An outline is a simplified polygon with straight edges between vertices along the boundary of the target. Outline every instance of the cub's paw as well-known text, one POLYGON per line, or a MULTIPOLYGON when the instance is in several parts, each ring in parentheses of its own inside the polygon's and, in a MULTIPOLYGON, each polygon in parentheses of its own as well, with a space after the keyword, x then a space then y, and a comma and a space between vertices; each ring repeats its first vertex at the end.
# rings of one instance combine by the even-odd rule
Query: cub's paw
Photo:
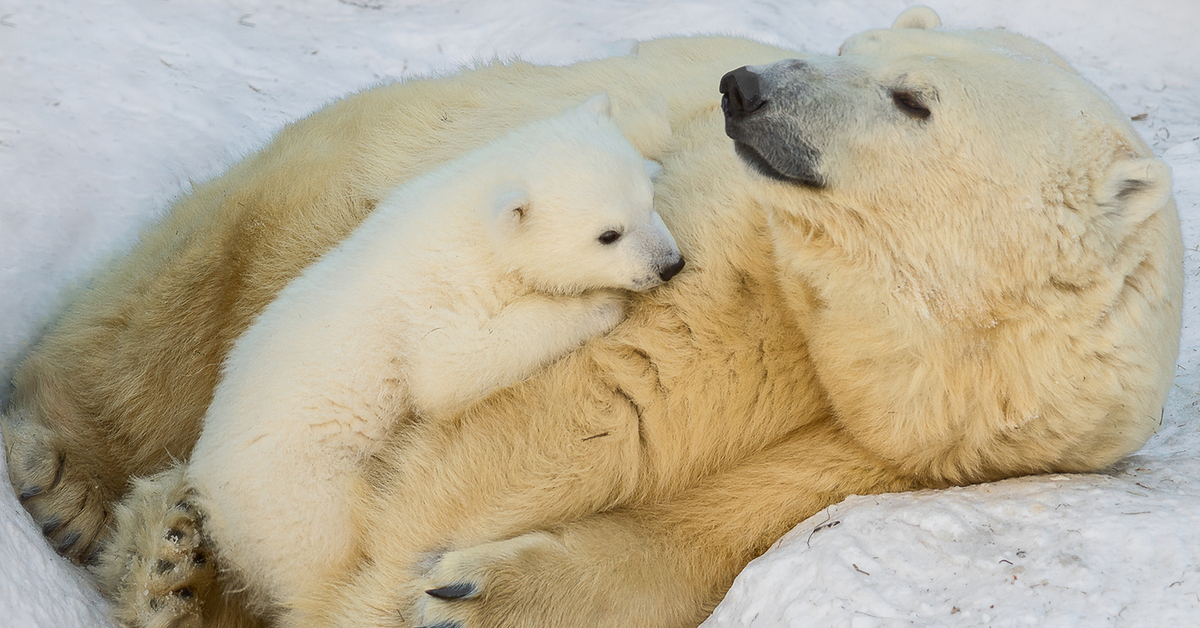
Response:
POLYGON ((115 512, 116 530, 111 540, 102 548, 93 571, 102 590, 114 602, 114 615, 126 626, 152 628, 162 627, 187 628, 202 625, 205 598, 216 576, 214 566, 200 531, 201 518, 189 498, 189 492, 182 478, 182 467, 177 467, 149 478, 136 481, 129 497, 117 507, 115 512))
POLYGON ((33 411, 16 406, 0 420, 5 447, 10 481, 22 505, 28 510, 51 544, 62 555, 77 563, 87 564, 93 561, 110 519, 109 503, 113 497, 104 490, 102 482, 90 474, 87 467, 75 464, 67 454, 59 435, 41 422, 33 411))
POLYGON ((503 541, 488 543, 443 554, 421 582, 424 594, 418 602, 414 626, 433 628, 472 628, 579 625, 571 611, 573 601, 571 589, 579 587, 580 582, 558 581, 571 570, 563 569, 568 561, 567 549, 551 534, 534 532, 503 541))
POLYGON ((626 313, 626 299, 619 294, 611 291, 601 290, 579 296, 580 303, 582 307, 581 315, 579 319, 581 340, 605 334, 611 331, 624 320, 626 313))

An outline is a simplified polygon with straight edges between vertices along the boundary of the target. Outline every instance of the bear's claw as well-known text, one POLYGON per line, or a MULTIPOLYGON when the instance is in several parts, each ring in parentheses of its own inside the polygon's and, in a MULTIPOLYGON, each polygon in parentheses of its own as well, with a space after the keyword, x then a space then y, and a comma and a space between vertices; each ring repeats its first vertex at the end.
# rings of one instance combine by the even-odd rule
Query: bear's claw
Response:
POLYGON ((475 596, 478 592, 477 588, 474 584, 468 583, 456 583, 425 591, 429 595, 444 600, 467 599, 475 596))
POLYGON ((49 536, 62 527, 62 522, 56 516, 52 516, 42 523, 41 530, 44 536, 49 536))
POLYGON ((61 554, 70 550, 82 537, 81 533, 77 531, 69 533, 55 544, 56 551, 61 554))
POLYGON ((23 505, 31 499, 40 495, 44 490, 40 487, 34 487, 26 489, 18 495, 19 502, 23 505))
POLYGON ((424 594, 415 604, 413 624, 421 628, 495 628, 499 626, 527 627, 545 625, 543 610, 554 616, 553 607, 541 594, 550 589, 539 585, 539 578, 549 573, 551 581, 558 581, 554 574, 561 574, 559 561, 565 557, 563 545, 550 533, 534 531, 501 541, 488 542, 443 552, 425 574, 418 590, 424 594))

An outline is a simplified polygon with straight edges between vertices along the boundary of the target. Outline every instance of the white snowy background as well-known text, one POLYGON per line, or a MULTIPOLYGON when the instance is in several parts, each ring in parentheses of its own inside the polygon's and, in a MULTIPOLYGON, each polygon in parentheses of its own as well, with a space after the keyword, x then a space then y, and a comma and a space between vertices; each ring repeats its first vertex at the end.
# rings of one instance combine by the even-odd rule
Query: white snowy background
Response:
MULTIPOLYGON (((783 1, 483 0, 2 0, 0 8, 0 378, 0 397, 19 360, 95 270, 123 252, 174 196, 260 146, 281 126, 348 92, 404 77, 448 71, 477 59, 517 56, 540 63, 563 63, 610 54, 616 41, 689 33, 735 33, 812 52, 832 53, 848 34, 888 25, 909 4, 902 0, 783 1)), ((932 0, 947 27, 1006 27, 1047 42, 1108 93, 1173 169, 1185 243, 1188 282, 1181 356, 1162 430, 1141 451, 1105 474, 1025 478, 947 491, 850 498, 803 523, 745 570, 706 627, 853 626, 1200 626, 1200 394, 1200 300, 1195 279, 1200 264, 1200 3, 1195 0, 932 0)), ((82 572, 55 556, 11 493, 0 488, 0 628, 110 627, 107 609, 82 572)))

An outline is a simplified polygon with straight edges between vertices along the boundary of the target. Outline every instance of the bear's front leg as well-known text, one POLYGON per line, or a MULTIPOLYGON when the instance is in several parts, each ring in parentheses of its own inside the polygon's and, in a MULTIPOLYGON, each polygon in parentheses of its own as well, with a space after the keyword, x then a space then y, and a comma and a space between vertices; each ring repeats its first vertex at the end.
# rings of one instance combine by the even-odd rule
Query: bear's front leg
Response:
POLYGON ((915 488, 915 484, 861 448, 829 421, 799 429, 787 440, 668 499, 640 506, 627 506, 544 531, 534 531, 509 539, 445 552, 413 587, 425 591, 411 607, 415 616, 411 626, 445 628, 513 628, 555 626, 674 628, 698 625, 720 600, 740 570, 797 523, 851 494, 868 494, 915 488))
POLYGON ((696 587, 688 576, 678 571, 681 557, 632 519, 616 516, 597 518, 551 531, 527 533, 518 537, 445 553, 420 583, 426 593, 416 606, 413 627, 446 628, 530 628, 550 626, 585 626, 592 628, 696 626, 715 602, 703 587, 696 587), (670 563, 660 563, 671 555, 670 563))
POLYGON ((581 346, 590 339, 608 333, 624 319, 624 300, 618 292, 596 291, 576 296, 529 294, 515 300, 506 306, 481 329, 455 325, 448 325, 430 330, 416 345, 411 367, 410 384, 413 403, 419 413, 425 416, 453 412, 479 400, 495 390, 516 384, 581 346))

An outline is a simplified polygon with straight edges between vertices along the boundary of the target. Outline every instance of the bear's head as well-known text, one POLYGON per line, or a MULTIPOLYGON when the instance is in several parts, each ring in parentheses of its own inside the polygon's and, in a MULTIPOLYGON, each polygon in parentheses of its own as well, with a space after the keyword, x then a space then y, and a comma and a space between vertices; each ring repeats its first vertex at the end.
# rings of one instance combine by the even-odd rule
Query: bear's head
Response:
POLYGON ((1181 301, 1181 245, 1168 172, 1111 102, 1052 51, 1036 42, 1005 31, 942 31, 936 14, 923 7, 904 13, 893 27, 850 37, 835 57, 813 57, 733 70, 721 80, 726 130, 743 162, 764 177, 760 196, 767 208, 783 287, 809 336, 814 362, 842 424, 883 457, 934 482, 976 480, 1023 472, 1093 469, 1137 449, 1158 425, 1177 354, 1181 301))
POLYGON ((685 263, 672 236, 654 208, 653 176, 660 170, 658 164, 644 159, 626 139, 612 117, 609 96, 601 94, 559 116, 538 122, 516 132, 508 141, 516 140, 526 152, 511 164, 520 174, 502 184, 492 209, 492 236, 500 263, 540 291, 569 294, 597 288, 621 288, 638 291, 656 287, 679 273, 685 263))

